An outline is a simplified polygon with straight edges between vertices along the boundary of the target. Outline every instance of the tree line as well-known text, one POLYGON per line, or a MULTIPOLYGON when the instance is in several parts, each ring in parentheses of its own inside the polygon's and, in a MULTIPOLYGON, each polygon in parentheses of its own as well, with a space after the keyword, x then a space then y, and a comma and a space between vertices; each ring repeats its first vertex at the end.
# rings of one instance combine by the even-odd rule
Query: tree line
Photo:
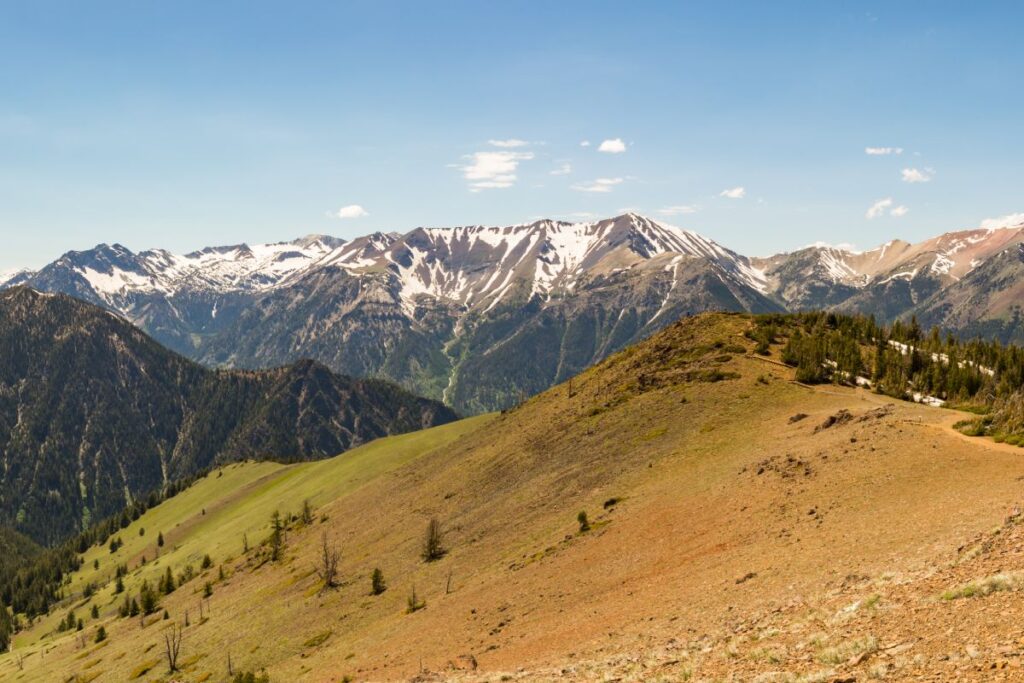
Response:
MULTIPOLYGON (((147 510, 178 494, 209 473, 205 470, 195 475, 172 482, 162 489, 132 503, 119 513, 102 520, 57 546, 40 550, 30 556, 11 560, 0 558, 0 613, 9 607, 11 613, 24 615, 30 619, 48 613, 52 605, 64 599, 63 588, 65 577, 80 568, 83 560, 81 554, 94 545, 121 545, 117 534, 136 520, 147 510)), ((0 623, 5 617, 0 614, 0 623)), ((0 634, 4 630, 0 624, 0 634)))
POLYGON ((1024 348, 980 339, 963 341, 950 334, 943 335, 936 327, 925 332, 913 317, 909 322, 897 321, 888 326, 877 323, 872 316, 810 312, 795 314, 756 316, 755 326, 747 335, 757 343, 756 353, 768 354, 772 345, 779 345, 782 361, 796 369, 796 380, 809 383, 834 382, 851 384, 867 382, 874 391, 900 399, 913 398, 914 394, 938 399, 975 412, 987 412, 1011 399, 1018 400, 1024 387, 1024 348))

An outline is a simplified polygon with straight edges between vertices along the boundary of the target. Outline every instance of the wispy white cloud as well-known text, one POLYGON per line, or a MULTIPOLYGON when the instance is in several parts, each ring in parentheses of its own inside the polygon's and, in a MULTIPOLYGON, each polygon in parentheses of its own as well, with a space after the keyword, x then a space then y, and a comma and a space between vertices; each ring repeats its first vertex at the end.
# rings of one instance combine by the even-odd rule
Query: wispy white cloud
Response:
POLYGON ((626 150, 626 145, 621 138, 617 138, 613 139, 607 139, 601 142, 598 148, 599 152, 614 154, 624 153, 626 150))
POLYGON ((369 214, 361 205, 355 204, 344 206, 333 212, 328 212, 328 216, 340 219, 353 219, 368 216, 369 214))
POLYGON ((572 167, 570 163, 566 162, 561 164, 556 168, 550 171, 550 175, 567 175, 572 173, 572 167))
POLYGON ((865 215, 867 219, 872 220, 888 214, 894 217, 900 217, 906 215, 909 211, 908 207, 901 205, 895 205, 893 198, 889 197, 877 201, 869 207, 865 215))
POLYGON ((860 253, 855 244, 843 242, 843 243, 834 244, 824 241, 816 241, 807 245, 802 249, 811 248, 823 248, 836 249, 847 252, 854 253, 860 253))
POLYGON ((929 168, 922 170, 915 168, 904 168, 901 172, 902 181, 910 183, 923 183, 930 182, 934 175, 934 170, 929 168))
POLYGON ((590 182, 573 185, 572 189, 583 192, 600 193, 606 193, 611 192, 614 187, 622 183, 624 179, 618 177, 614 178, 599 178, 590 182))
POLYGON ((587 147, 591 146, 591 142, 588 140, 584 140, 580 142, 580 146, 583 147, 587 147))
POLYGON ((527 146, 529 143, 523 140, 513 138, 501 140, 497 139, 492 139, 488 141, 490 145, 501 148, 518 148, 527 146))
POLYGON ((876 156, 901 155, 905 149, 898 147, 866 147, 865 152, 867 155, 876 156))
POLYGON ((463 172, 464 178, 469 181, 470 191, 475 192, 485 189, 494 189, 507 188, 513 186, 517 179, 516 173, 520 162, 533 159, 534 153, 523 151, 518 152, 508 151, 482 151, 470 155, 471 163, 464 166, 459 167, 463 172))
POLYGON ((732 199, 740 199, 746 196, 746 192, 745 187, 739 186, 733 188, 727 189, 722 191, 719 196, 732 199))
POLYGON ((875 202, 867 211, 865 215, 867 219, 871 220, 881 216, 894 204, 892 198, 885 198, 875 202))
POLYGON ((659 215, 672 216, 692 214, 696 213, 698 211, 698 207, 691 205, 676 205, 672 206, 668 206, 658 210, 659 215))
POLYGON ((980 228, 992 230, 1003 228, 1019 227, 1024 225, 1024 212, 1020 212, 998 217, 985 219, 980 224, 980 228))

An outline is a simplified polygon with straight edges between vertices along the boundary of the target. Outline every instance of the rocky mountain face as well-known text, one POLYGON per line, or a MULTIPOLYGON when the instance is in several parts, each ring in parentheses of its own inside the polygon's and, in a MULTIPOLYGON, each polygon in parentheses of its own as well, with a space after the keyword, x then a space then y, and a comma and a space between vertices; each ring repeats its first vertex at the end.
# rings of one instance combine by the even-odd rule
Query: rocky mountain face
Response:
POLYGON ((926 300, 914 309, 922 324, 938 325, 959 331, 962 335, 998 339, 1005 343, 1024 344, 1024 320, 1022 320, 1021 307, 1024 302, 1024 243, 1018 242, 980 264, 960 279, 926 300))
POLYGON ((215 464, 242 459, 311 459, 330 456, 380 436, 428 427, 455 419, 454 412, 437 402, 418 398, 387 382, 340 377, 312 360, 266 371, 209 370, 161 347, 136 327, 108 311, 63 295, 42 294, 24 286, 0 292, 0 526, 9 526, 40 542, 51 543, 125 507, 132 499, 215 464))
POLYGON ((1017 321, 1018 315, 1013 295, 1015 280, 1012 263, 1019 262, 1020 246, 1024 239, 1024 223, 1017 222, 1001 226, 946 233, 917 244, 894 240, 869 251, 855 252, 834 247, 811 247, 795 252, 751 260, 754 266, 764 271, 769 293, 790 311, 824 309, 871 314, 885 322, 917 315, 923 324, 939 326, 962 335, 982 334, 1017 340, 1024 332, 1017 321))
POLYGON ((502 408, 569 376, 685 314, 714 309, 780 311, 782 305, 768 296, 761 274, 748 259, 696 234, 631 214, 592 223, 538 222, 520 226, 418 229, 404 235, 378 233, 344 243, 320 236, 293 243, 209 249, 182 257, 158 250, 134 254, 117 245, 70 253, 28 278, 27 284, 39 290, 64 292, 118 312, 171 348, 210 365, 241 368, 270 367, 310 356, 347 375, 388 377, 421 394, 440 399, 466 413, 502 408))
POLYGON ((7 286, 26 284, 40 291, 64 293, 125 315, 166 347, 188 355, 207 337, 215 335, 260 293, 279 285, 340 244, 339 240, 324 236, 312 236, 292 242, 251 247, 244 245, 210 248, 184 255, 177 255, 164 250, 150 250, 136 254, 121 245, 100 245, 89 251, 68 253, 35 273, 22 271, 13 275, 7 286))
POLYGON ((443 400, 464 414, 503 408, 574 374, 683 315, 718 309, 760 312, 824 309, 875 314, 882 322, 912 315, 962 334, 980 333, 1019 341, 1024 335, 1016 302, 1015 248, 1024 241, 1024 222, 947 233, 914 245, 897 239, 864 253, 822 245, 764 258, 747 258, 695 233, 632 214, 583 224, 548 221, 505 227, 476 226, 369 235, 348 242, 318 235, 283 244, 211 248, 183 256, 160 250, 135 253, 116 245, 69 253, 36 273, 19 273, 10 280, 44 291, 67 293, 120 313, 168 347, 210 366, 243 368, 271 367, 311 357, 344 374, 389 378, 420 394, 443 400))

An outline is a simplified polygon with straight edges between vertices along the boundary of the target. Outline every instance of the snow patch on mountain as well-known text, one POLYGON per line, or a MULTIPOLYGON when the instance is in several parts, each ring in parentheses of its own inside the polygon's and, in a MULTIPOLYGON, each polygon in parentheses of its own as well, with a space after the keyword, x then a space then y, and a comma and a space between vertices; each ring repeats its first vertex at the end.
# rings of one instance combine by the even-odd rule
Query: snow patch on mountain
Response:
POLYGON ((11 286, 19 284, 31 278, 35 271, 29 269, 22 268, 18 269, 13 269, 5 271, 0 271, 0 287, 11 286))
POLYGON ((571 293, 583 277, 596 274, 610 275, 640 266, 666 254, 705 259, 717 266, 722 277, 764 293, 767 286, 765 275, 747 259, 698 234, 632 214, 609 219, 577 223, 546 220, 511 226, 463 226, 451 228, 421 228, 401 236, 379 234, 347 243, 319 260, 310 267, 341 267, 355 276, 370 271, 395 273, 403 310, 412 316, 420 296, 446 300, 467 308, 481 307, 484 313, 503 301, 518 283, 523 283, 527 294, 548 300, 557 293, 571 293))
POLYGON ((846 257, 854 253, 834 247, 822 249, 819 256, 819 261, 827 274, 835 282, 844 282, 852 279, 855 280, 861 275, 847 262, 846 257))
POLYGON ((940 275, 949 275, 955 264, 950 255, 955 252, 938 253, 930 267, 930 272, 940 275))
POLYGON ((186 289, 224 292, 241 291, 263 291, 279 285, 333 251, 338 243, 334 238, 304 239, 293 242, 215 247, 182 255, 159 249, 134 254, 120 245, 101 245, 91 252, 73 253, 65 256, 56 263, 81 277, 97 295, 106 300, 135 293, 159 293, 169 295, 186 289))

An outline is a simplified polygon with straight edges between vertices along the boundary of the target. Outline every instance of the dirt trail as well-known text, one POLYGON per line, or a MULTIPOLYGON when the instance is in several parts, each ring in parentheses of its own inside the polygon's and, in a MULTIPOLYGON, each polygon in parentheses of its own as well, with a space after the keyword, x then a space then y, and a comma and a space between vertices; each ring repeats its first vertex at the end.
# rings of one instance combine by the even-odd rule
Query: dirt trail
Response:
POLYGON ((916 423, 908 420, 907 424, 916 424, 938 430, 976 446, 991 450, 1018 455, 1024 454, 1021 447, 1010 444, 997 442, 988 437, 969 436, 954 428, 954 424, 965 417, 971 417, 969 413, 958 413, 946 416, 943 422, 937 423, 916 423))
MULTIPOLYGON (((975 417, 972 413, 946 408, 935 408, 919 404, 922 412, 918 419, 903 419, 901 423, 936 430, 977 447, 995 451, 1017 455, 1024 455, 1024 448, 1010 444, 997 442, 988 437, 969 436, 956 429, 953 425, 962 420, 975 417)), ((849 398, 855 396, 861 400, 880 405, 898 400, 887 396, 878 394, 859 388, 853 388, 836 390, 795 382, 793 383, 819 394, 849 398)))

